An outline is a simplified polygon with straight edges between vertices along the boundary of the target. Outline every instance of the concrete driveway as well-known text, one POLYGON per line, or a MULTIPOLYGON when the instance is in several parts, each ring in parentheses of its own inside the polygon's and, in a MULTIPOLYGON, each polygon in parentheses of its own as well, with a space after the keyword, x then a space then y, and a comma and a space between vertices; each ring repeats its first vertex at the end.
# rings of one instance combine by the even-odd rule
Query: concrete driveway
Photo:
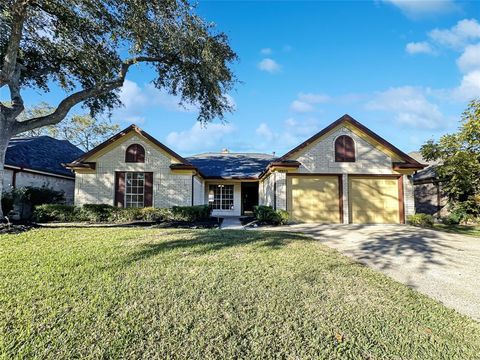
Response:
POLYGON ((327 245, 363 263, 388 275, 396 280, 405 284, 439 301, 445 305, 473 318, 480 321, 480 238, 466 236, 402 225, 325 225, 304 224, 281 227, 274 229, 307 234, 327 245))

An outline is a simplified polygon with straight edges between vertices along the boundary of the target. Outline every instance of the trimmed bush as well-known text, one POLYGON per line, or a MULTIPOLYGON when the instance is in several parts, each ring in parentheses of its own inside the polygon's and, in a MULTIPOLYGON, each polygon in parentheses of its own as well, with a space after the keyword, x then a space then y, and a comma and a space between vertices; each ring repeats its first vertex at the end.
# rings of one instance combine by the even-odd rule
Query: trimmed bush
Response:
POLYGON ((462 217, 461 214, 454 212, 443 218, 442 219, 442 223, 446 225, 458 225, 462 221, 462 217))
POLYGON ((68 222, 77 221, 79 209, 74 206, 58 204, 45 204, 36 206, 33 213, 33 220, 37 222, 68 222))
POLYGON ((287 224, 289 219, 289 215, 287 211, 279 209, 275 211, 272 207, 263 205, 259 205, 254 207, 254 214, 256 218, 260 223, 274 225, 287 224))
POLYGON ((206 220, 210 218, 212 210, 209 205, 198 205, 194 206, 173 206, 171 212, 173 220, 184 221, 188 221, 192 222, 206 220))
POLYGON ((433 227, 434 225, 434 219, 432 215, 431 215, 420 213, 412 215, 411 215, 407 217, 407 223, 411 225, 423 227, 433 227))
POLYGON ((279 209, 281 210, 277 210, 276 212, 278 215, 280 221, 279 224, 284 225, 288 223, 289 221, 289 213, 285 210, 279 209))
POLYGON ((78 221, 103 222, 112 221, 115 215, 120 209, 110 205, 104 204, 86 204, 81 207, 78 216, 78 221))

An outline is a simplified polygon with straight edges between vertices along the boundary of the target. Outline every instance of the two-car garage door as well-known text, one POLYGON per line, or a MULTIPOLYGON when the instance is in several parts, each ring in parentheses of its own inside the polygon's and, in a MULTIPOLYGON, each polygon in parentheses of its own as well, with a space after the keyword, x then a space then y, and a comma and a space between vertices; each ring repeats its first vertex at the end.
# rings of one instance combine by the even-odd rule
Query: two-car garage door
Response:
MULTIPOLYGON (((287 207, 293 220, 304 222, 335 223, 341 223, 343 215, 342 199, 343 193, 340 175, 312 175, 293 175, 287 177, 287 207)), ((349 176, 348 188, 349 223, 400 223, 402 216, 402 190, 397 177, 379 176, 349 176)))

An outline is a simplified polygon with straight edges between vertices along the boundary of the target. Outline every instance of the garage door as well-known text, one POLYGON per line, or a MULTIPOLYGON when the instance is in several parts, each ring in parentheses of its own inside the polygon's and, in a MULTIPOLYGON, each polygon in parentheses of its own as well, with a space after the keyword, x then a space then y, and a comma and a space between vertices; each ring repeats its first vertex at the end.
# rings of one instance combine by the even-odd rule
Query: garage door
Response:
POLYGON ((339 182, 338 176, 288 176, 287 191, 288 189, 287 203, 287 207, 293 220, 303 222, 340 223, 339 182))
POLYGON ((391 177, 351 177, 349 180, 349 193, 350 223, 400 223, 399 198, 399 194, 398 179, 391 177))

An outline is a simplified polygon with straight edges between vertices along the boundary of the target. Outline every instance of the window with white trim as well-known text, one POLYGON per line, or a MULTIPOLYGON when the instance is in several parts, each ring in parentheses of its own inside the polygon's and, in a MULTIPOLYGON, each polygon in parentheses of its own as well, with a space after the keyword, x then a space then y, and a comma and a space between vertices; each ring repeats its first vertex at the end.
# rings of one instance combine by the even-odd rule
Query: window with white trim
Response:
POLYGON ((213 198, 213 203, 211 201, 212 209, 217 210, 234 210, 234 185, 215 184, 209 186, 209 199, 213 198))
POLYGON ((144 208, 145 182, 145 174, 142 172, 126 172, 125 201, 125 207, 130 208, 144 208))

